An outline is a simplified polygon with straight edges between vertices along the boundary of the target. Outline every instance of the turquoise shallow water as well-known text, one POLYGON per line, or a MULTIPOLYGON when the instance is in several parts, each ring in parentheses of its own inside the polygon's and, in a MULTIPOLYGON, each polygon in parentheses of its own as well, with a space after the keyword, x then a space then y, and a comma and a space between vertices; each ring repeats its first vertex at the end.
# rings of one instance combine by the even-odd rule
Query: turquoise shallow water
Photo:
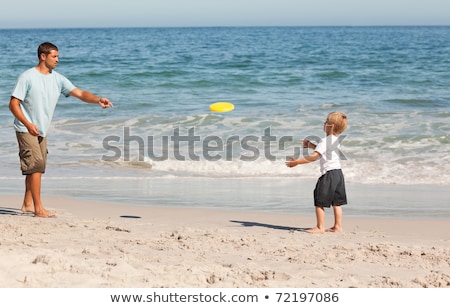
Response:
MULTIPOLYGON (((223 197, 222 207, 238 203, 240 195, 250 209, 296 210, 299 205, 291 185, 297 181, 314 184, 318 174, 318 164, 289 169, 284 166, 285 157, 301 152, 300 141, 307 136, 322 136, 322 124, 328 113, 337 110, 345 112, 350 119, 342 149, 347 159, 342 164, 348 184, 374 185, 387 194, 385 187, 430 187, 429 194, 444 195, 450 182, 450 96, 448 89, 450 82, 450 27, 294 27, 238 28, 164 28, 0 30, 0 48, 5 56, 0 59, 0 97, 4 104, 0 111, 1 193, 21 193, 22 179, 18 170, 17 147, 12 128, 12 118, 7 107, 12 88, 19 73, 37 63, 36 48, 40 42, 50 40, 60 47, 60 62, 57 69, 80 87, 110 98, 116 106, 111 111, 84 105, 72 98, 61 98, 49 135, 49 167, 44 179, 44 192, 137 203, 141 205, 154 204, 208 206, 202 188, 209 194, 220 194, 217 187, 229 187, 227 191, 235 191, 234 178, 244 187, 244 182, 263 181, 262 189, 257 185, 223 197), (217 101, 228 101, 235 104, 235 111, 223 114, 211 113, 207 106, 217 101), (193 184, 177 193, 173 186, 180 183, 193 184), (289 193, 278 194, 282 187, 289 187, 289 193), (189 198, 185 197, 191 189, 198 192, 189 198), (278 189, 276 183, 285 183, 278 189)), ((365 203, 385 211, 387 201, 370 200, 365 203)), ((450 207, 447 200, 438 200, 437 212, 450 207)), ((403 211, 409 206, 406 198, 396 195, 403 211)), ((311 193, 300 191, 305 200, 309 203, 311 193)))

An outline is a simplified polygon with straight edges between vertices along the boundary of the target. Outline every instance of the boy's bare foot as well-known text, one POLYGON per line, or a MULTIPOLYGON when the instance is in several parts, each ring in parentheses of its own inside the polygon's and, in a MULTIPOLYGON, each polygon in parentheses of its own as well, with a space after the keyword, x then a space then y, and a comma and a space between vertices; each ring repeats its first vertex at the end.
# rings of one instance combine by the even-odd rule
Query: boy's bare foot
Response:
POLYGON ((338 227, 332 227, 327 229, 326 228, 326 232, 341 232, 343 231, 342 228, 338 227))
POLYGON ((312 228, 305 231, 308 233, 315 234, 320 234, 324 233, 324 230, 317 227, 312 228))

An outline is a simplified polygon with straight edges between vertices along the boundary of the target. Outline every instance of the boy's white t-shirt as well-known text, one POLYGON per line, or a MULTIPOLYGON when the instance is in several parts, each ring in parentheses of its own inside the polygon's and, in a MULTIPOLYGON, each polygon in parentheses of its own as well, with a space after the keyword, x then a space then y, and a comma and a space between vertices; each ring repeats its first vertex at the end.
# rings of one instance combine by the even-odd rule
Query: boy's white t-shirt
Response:
POLYGON ((321 155, 320 160, 320 171, 322 175, 326 173, 331 170, 341 169, 340 159, 339 155, 340 151, 340 141, 338 136, 330 135, 321 140, 317 145, 314 151, 319 153, 321 155))

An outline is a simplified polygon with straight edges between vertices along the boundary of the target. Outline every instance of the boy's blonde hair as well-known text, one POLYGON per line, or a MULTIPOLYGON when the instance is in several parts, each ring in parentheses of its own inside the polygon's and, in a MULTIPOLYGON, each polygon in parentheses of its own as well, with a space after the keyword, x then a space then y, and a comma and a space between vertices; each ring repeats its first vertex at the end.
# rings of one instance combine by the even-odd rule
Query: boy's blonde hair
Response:
POLYGON ((347 117, 344 113, 340 112, 333 112, 328 115, 327 119, 327 123, 334 126, 333 132, 337 135, 341 134, 347 127, 347 117))

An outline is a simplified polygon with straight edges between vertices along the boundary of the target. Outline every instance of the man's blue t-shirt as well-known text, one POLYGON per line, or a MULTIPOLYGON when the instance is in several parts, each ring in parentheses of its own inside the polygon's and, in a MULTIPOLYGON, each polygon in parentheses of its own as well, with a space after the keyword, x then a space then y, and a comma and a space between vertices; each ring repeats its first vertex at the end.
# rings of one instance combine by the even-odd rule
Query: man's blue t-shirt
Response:
MULTIPOLYGON (((53 116, 56 105, 61 94, 68 96, 75 87, 67 78, 53 70, 50 74, 46 75, 40 73, 37 69, 33 67, 22 73, 19 77, 11 95, 12 96, 22 101, 20 105, 23 113, 28 120, 37 126, 41 136, 45 137, 53 116)), ((19 132, 28 132, 27 128, 19 121, 15 118, 14 125, 15 130, 19 132)))

